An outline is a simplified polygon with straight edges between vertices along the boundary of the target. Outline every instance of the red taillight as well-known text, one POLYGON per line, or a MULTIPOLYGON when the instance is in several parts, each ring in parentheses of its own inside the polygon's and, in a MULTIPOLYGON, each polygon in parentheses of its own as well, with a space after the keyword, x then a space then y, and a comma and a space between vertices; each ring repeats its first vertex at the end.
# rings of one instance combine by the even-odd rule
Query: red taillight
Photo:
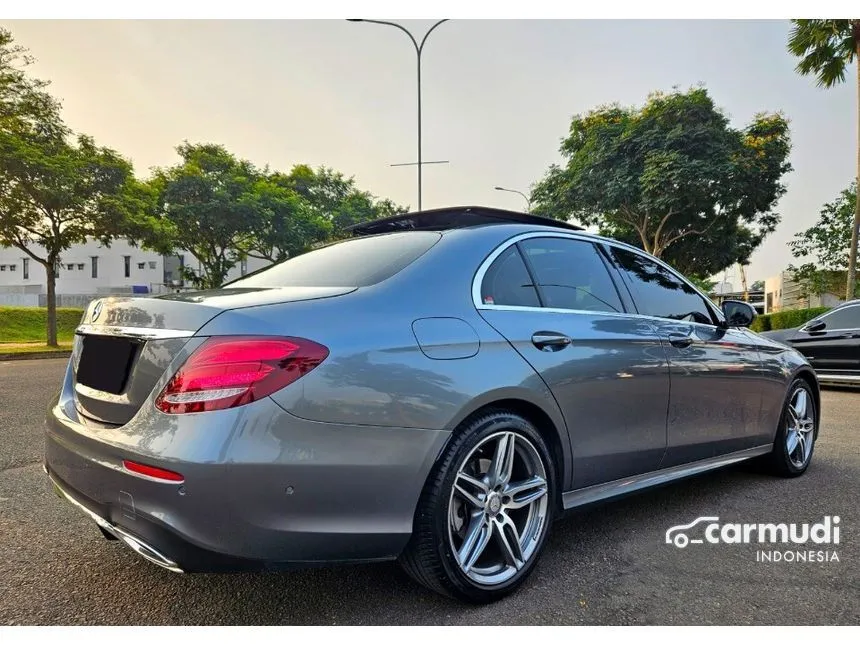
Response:
POLYGON ((164 413, 177 414, 225 409, 247 404, 269 395, 293 382, 320 364, 329 355, 326 347, 305 339, 288 337, 212 337, 206 341, 193 353, 165 387, 156 400, 156 407, 164 413))
POLYGON ((124 459, 123 464, 124 468, 132 472, 149 477, 175 483, 180 483, 184 482, 184 476, 178 473, 151 466, 130 461, 124 459))

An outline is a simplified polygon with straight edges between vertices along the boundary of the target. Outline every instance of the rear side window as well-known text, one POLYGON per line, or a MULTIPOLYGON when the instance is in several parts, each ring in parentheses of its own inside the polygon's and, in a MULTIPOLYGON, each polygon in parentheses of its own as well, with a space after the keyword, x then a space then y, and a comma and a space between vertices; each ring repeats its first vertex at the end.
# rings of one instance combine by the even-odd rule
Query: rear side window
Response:
POLYGON ((860 305, 856 306, 850 306, 830 312, 818 319, 827 325, 826 330, 852 329, 860 329, 860 305))
POLYGON ((396 274, 430 249, 441 237, 441 233, 429 231, 412 231, 351 239, 302 254, 230 283, 230 287, 244 288, 251 287, 321 286, 326 287, 362 287, 374 285, 396 274))
POLYGON ((540 304, 537 293, 516 245, 512 245, 499 255, 486 272, 481 287, 481 302, 485 304, 538 307, 540 304))
POLYGON ((606 265, 599 255, 597 248, 591 242, 550 237, 526 239, 520 244, 538 284, 545 307, 600 312, 623 312, 624 308, 606 265))
POLYGON ((711 312, 704 300, 695 290, 674 273, 643 255, 610 246, 610 252, 618 267, 626 277, 633 297, 640 314, 663 318, 708 324, 715 324, 711 312))

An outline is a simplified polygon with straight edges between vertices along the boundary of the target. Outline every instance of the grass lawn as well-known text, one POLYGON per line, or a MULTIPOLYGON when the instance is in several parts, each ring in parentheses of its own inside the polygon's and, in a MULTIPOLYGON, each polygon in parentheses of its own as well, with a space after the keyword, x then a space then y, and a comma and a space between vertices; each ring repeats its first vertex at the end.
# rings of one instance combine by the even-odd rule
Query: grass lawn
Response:
POLYGON ((0 343, 0 355, 21 354, 49 352, 67 352, 71 350, 72 343, 60 341, 59 348, 49 347, 42 343, 14 343, 10 344, 0 343))
MULTIPOLYGON (((0 347, 5 343, 44 343, 46 339, 46 327, 47 309, 39 307, 0 307, 0 347)), ((57 318, 58 342, 70 344, 73 339, 75 328, 79 325, 84 309, 74 308, 57 308, 57 318)), ((6 351, 0 348, 0 352, 6 351)))

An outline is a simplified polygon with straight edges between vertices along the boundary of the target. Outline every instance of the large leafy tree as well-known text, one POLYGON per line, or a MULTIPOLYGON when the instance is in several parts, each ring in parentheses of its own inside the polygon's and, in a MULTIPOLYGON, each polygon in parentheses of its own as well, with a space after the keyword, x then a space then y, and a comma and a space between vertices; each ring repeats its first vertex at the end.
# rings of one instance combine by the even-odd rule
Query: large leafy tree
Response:
POLYGON ((315 169, 302 163, 293 167, 291 171, 284 179, 285 184, 297 192, 315 212, 327 219, 331 224, 331 237, 336 238, 344 237, 346 228, 355 224, 407 212, 407 209, 387 199, 379 199, 370 193, 358 189, 354 178, 345 176, 339 172, 323 166, 315 169))
POLYGON ((150 185, 157 195, 158 213, 142 226, 129 231, 129 235, 143 242, 145 246, 168 254, 180 249, 190 253, 199 261, 200 269, 189 266, 184 267, 186 278, 199 288, 214 288, 223 284, 229 270, 237 264, 246 250, 247 240, 266 226, 255 198, 255 187, 264 175, 252 163, 237 158, 222 146, 213 144, 191 144, 186 142, 176 148, 181 160, 176 166, 155 170, 150 185))
POLYGON ((275 262, 300 254, 330 237, 333 227, 332 223, 291 187, 288 177, 278 172, 262 177, 255 183, 243 202, 254 209, 257 226, 239 245, 247 256, 275 262))
MULTIPOLYGON (((802 19, 792 20, 793 25, 788 42, 788 50, 800 59, 796 69, 801 74, 815 76, 817 83, 820 87, 829 88, 846 81, 848 68, 852 62, 856 62, 856 76, 858 100, 857 110, 858 126, 860 128, 860 18, 831 20, 821 19, 802 19)), ((847 244, 848 251, 846 297, 853 298, 856 292, 856 272, 858 241, 858 229, 860 229, 860 201, 855 193, 853 220, 850 229, 850 240, 847 244)), ((857 153, 857 182, 860 183, 860 130, 858 130, 857 153)))
MULTIPOLYGON (((835 282, 842 282, 850 260, 850 249, 857 196, 857 183, 842 191, 837 199, 824 205, 816 222, 813 226, 797 234, 789 244, 796 259, 801 260, 810 260, 796 267, 790 267, 794 278, 802 284, 804 293, 808 295, 835 290, 835 282)), ((855 284, 855 292, 850 297, 859 295, 858 285, 855 284)))
POLYGON ((0 29, 0 245, 16 247, 45 268, 47 281, 47 345, 56 346, 56 277, 61 254, 72 246, 96 238, 107 244, 121 232, 128 221, 147 208, 147 192, 134 180, 131 164, 113 150, 97 146, 91 138, 81 135, 74 139, 60 118, 59 103, 45 91, 46 82, 28 77, 25 67, 31 62, 25 50, 15 44, 9 32, 0 29))
POLYGON ((788 170, 789 136, 787 121, 779 114, 759 114, 744 129, 733 129, 703 87, 684 92, 654 93, 642 108, 626 108, 614 105, 600 107, 584 115, 575 116, 559 150, 567 163, 552 166, 543 180, 536 185, 532 194, 535 213, 561 219, 573 218, 613 236, 628 241, 669 262, 684 273, 701 277, 711 275, 737 262, 744 263, 780 220, 773 208, 785 189, 781 179, 788 170))

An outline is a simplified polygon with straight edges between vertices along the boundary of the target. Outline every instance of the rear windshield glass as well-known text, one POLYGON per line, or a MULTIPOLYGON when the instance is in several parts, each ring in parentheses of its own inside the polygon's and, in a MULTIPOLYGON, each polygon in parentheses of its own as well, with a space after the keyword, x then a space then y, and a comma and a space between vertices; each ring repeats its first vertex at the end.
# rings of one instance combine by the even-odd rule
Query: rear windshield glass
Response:
POLYGON ((413 231, 353 239, 305 253, 230 283, 230 288, 303 286, 360 287, 374 285, 396 274, 431 248, 441 237, 440 233, 428 231, 413 231))

